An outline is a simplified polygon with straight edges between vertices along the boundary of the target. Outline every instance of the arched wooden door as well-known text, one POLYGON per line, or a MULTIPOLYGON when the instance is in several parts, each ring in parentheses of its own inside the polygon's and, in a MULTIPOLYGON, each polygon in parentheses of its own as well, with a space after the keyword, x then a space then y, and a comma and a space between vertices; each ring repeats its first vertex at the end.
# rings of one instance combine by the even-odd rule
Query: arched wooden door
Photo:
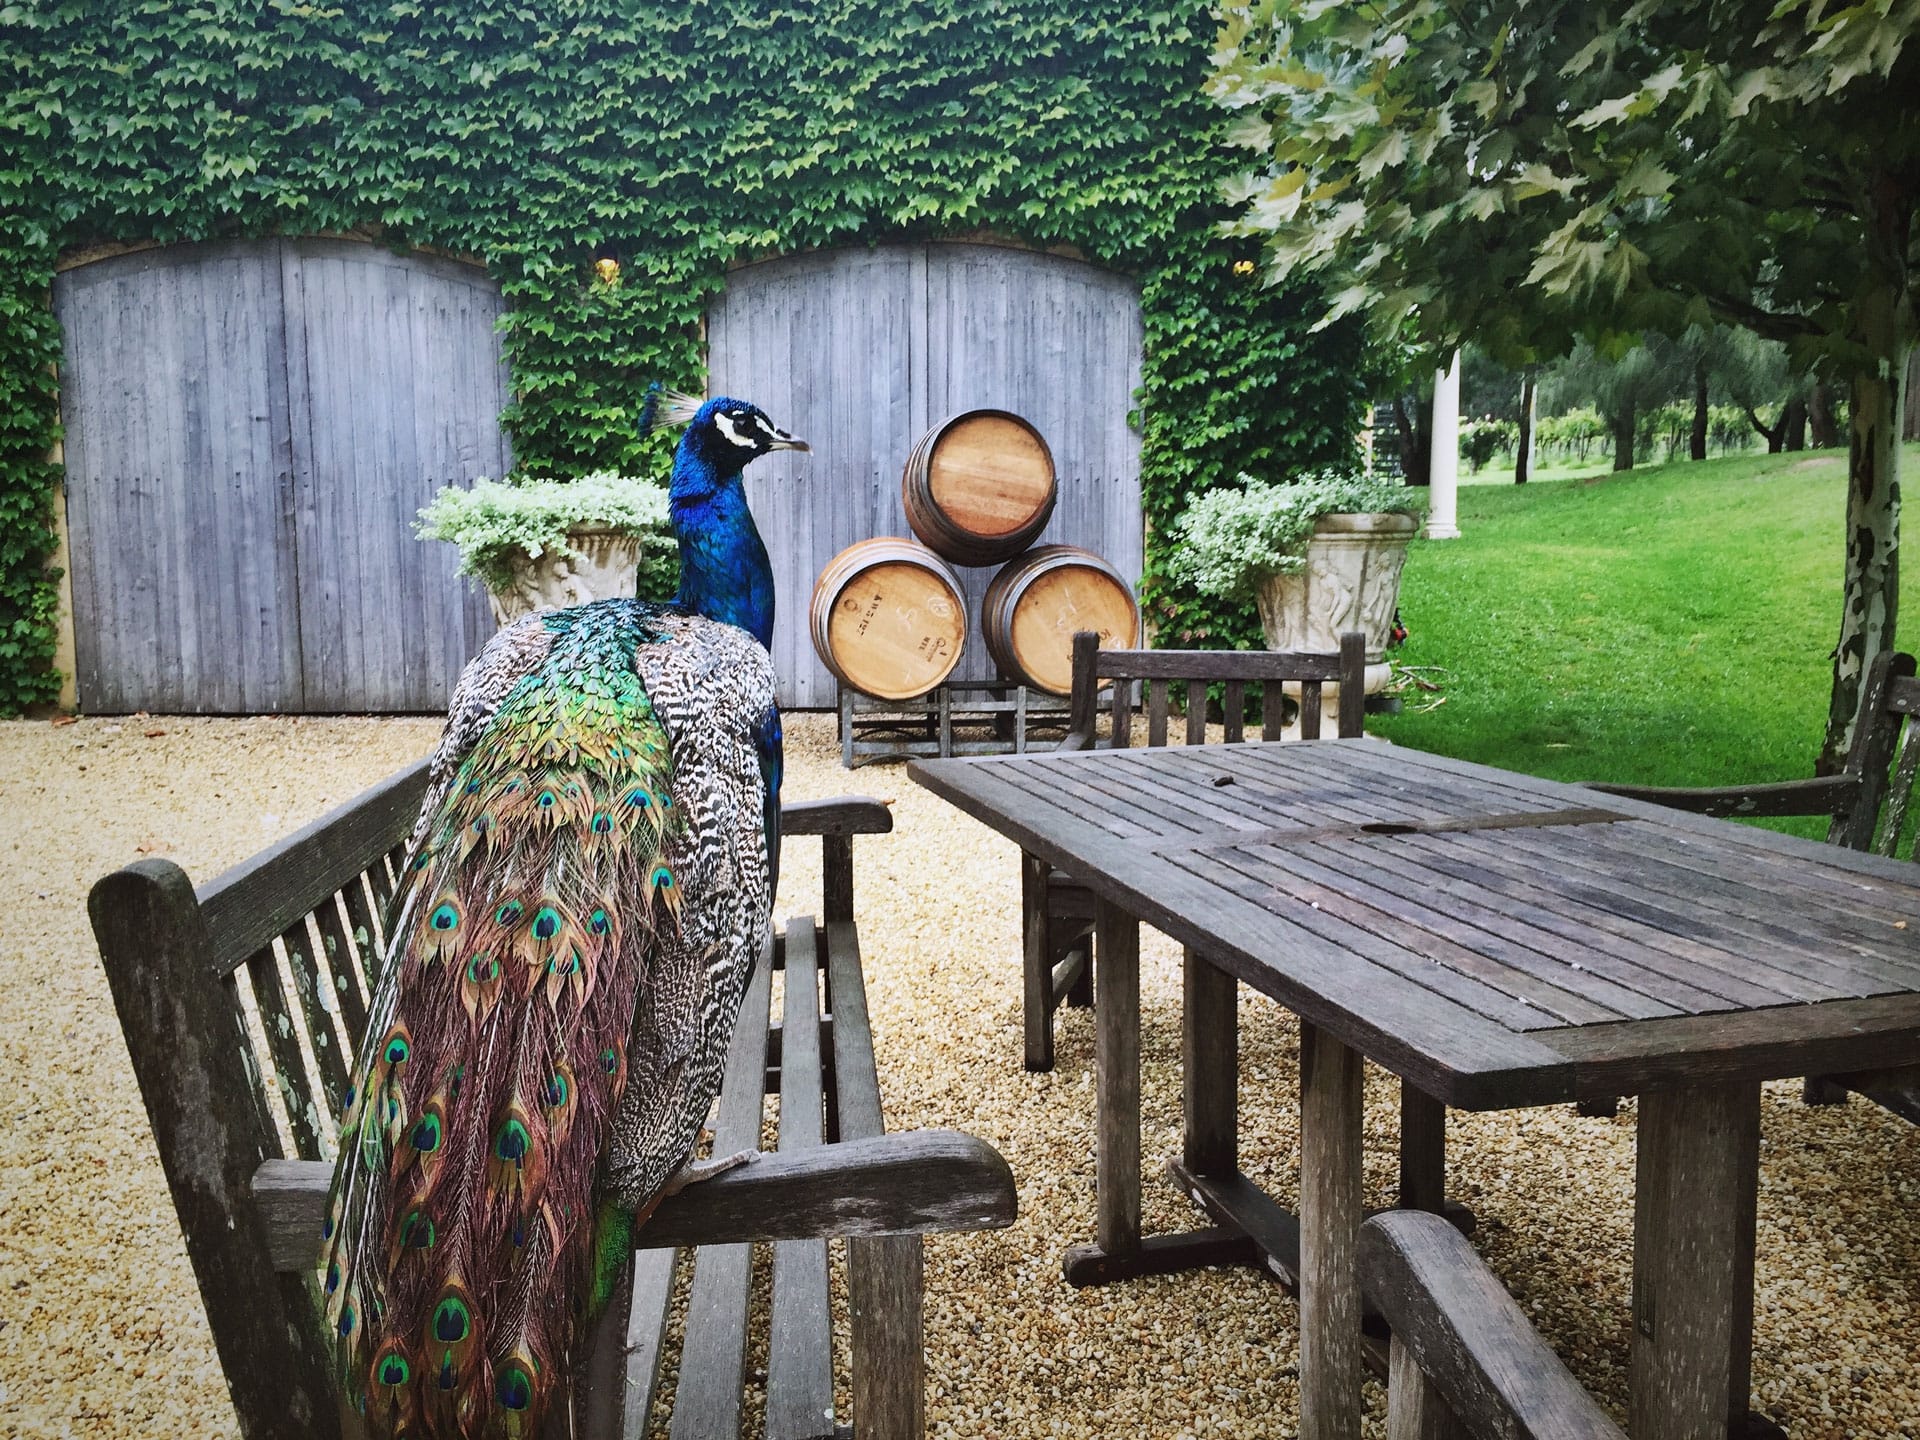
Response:
MULTIPOLYGON (((1125 421, 1139 383, 1142 332, 1137 287, 1125 277, 1064 257, 994 245, 942 243, 816 252, 735 269, 708 316, 709 390, 753 401, 813 446, 812 456, 770 455, 747 470, 749 495, 773 560, 779 601, 774 650, 781 704, 797 709, 834 705, 837 683, 815 656, 808 636, 807 607, 814 581, 829 559, 848 544, 878 535, 910 535, 900 496, 901 471, 916 440, 932 425, 961 410, 992 407, 1019 413, 1037 426, 1051 447, 1060 479, 1060 502, 1039 543, 1070 543, 1097 550, 1137 584, 1143 559, 1137 436, 1125 421)), ((969 641, 955 679, 992 678, 995 669, 979 634, 979 606, 993 569, 962 569, 971 612, 969 641)))
POLYGON ((457 574, 453 547, 414 539, 414 516, 441 484, 503 474, 511 459, 497 419, 509 393, 495 325, 503 306, 497 286, 476 266, 347 241, 278 239, 151 249, 76 267, 57 277, 53 301, 66 338, 61 383, 79 701, 93 712, 399 712, 443 709, 460 668, 494 629, 483 594, 457 574))

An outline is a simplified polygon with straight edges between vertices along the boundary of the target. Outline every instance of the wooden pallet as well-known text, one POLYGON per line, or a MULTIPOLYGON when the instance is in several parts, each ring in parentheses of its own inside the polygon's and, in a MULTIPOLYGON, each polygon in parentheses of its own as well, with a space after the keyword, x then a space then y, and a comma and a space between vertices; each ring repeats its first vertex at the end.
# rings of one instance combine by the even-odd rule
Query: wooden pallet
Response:
POLYGON ((844 766, 850 769, 882 759, 1020 753, 1032 748, 1049 748, 1066 733, 1068 698, 1008 681, 948 682, 923 695, 903 700, 883 700, 841 686, 839 692, 839 728, 844 766))

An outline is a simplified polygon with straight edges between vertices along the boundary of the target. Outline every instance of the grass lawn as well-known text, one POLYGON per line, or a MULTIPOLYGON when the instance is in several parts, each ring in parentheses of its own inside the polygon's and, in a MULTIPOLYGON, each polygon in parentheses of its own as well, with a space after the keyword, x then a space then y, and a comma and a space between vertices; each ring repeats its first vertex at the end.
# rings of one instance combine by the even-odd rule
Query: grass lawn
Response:
MULTIPOLYGON (((1402 584, 1401 613, 1411 637, 1394 658, 1440 684, 1445 702, 1429 712, 1380 718, 1371 727, 1397 743, 1558 779, 1719 785, 1809 775, 1823 731, 1839 617, 1846 456, 1844 451, 1744 456, 1517 486, 1463 485, 1459 495, 1460 540, 1414 543, 1402 584)), ((1920 463, 1920 447, 1908 446, 1905 465, 1920 463)))

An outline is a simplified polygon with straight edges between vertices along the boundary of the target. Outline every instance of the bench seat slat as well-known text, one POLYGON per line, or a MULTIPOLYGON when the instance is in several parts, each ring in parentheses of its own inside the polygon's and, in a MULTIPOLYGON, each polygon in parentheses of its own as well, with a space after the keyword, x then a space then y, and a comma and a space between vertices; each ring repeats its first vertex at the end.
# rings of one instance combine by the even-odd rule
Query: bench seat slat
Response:
MULTIPOLYGON (((770 1313, 766 1417, 766 1440, 820 1440, 833 1435, 832 1335, 827 1243, 822 1239, 785 1241, 774 1246, 770 1313)), ((820 1044, 818 934, 810 917, 788 922, 784 945, 785 987, 781 1033, 779 1152, 786 1155, 824 1143, 823 1072, 820 1044)))

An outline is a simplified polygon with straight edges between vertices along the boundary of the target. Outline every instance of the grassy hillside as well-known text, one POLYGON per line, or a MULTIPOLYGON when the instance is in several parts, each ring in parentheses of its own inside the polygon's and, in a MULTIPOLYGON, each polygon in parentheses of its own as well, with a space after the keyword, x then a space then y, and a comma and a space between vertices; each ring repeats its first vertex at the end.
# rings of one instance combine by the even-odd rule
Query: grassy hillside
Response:
MULTIPOLYGON (((1840 601, 1845 454, 1744 456, 1516 487, 1463 486, 1458 497, 1462 539, 1414 544, 1403 583, 1401 613, 1412 636, 1395 658, 1441 684, 1445 702, 1431 712, 1380 719, 1373 728, 1398 743, 1554 778, 1683 784, 1716 784, 1810 775, 1824 724, 1840 601)), ((1920 465, 1920 447, 1908 447, 1907 466, 1920 465)))

